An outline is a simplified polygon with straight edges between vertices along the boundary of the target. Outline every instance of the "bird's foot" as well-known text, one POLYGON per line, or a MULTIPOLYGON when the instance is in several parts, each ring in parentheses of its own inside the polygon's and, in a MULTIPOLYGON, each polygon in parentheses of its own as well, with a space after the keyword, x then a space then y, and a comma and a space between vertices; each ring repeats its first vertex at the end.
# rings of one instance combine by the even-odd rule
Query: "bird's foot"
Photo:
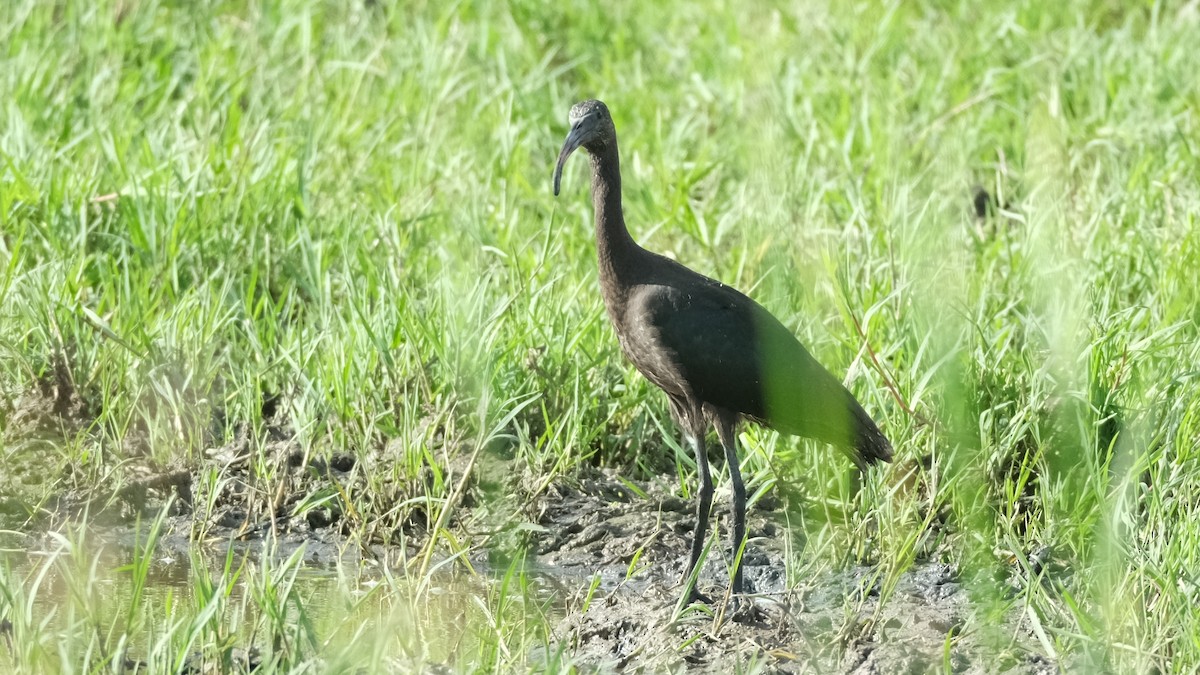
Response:
POLYGON ((701 592, 694 586, 689 590, 684 606, 688 606, 697 603, 713 606, 713 600, 707 595, 701 592))
POLYGON ((753 625, 766 625, 772 617, 759 606, 754 597, 741 595, 732 595, 729 602, 728 611, 730 618, 737 623, 753 625))

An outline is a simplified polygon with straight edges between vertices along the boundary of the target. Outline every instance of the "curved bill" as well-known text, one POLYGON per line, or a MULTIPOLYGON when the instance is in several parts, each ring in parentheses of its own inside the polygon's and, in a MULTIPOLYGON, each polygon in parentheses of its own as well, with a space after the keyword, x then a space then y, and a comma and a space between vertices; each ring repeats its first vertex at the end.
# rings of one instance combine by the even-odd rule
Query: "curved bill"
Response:
POLYGON ((558 158, 554 174, 553 183, 554 195, 558 196, 560 189, 561 176, 564 164, 567 158, 582 144, 583 138, 583 134, 579 125, 573 126, 565 140, 558 158))

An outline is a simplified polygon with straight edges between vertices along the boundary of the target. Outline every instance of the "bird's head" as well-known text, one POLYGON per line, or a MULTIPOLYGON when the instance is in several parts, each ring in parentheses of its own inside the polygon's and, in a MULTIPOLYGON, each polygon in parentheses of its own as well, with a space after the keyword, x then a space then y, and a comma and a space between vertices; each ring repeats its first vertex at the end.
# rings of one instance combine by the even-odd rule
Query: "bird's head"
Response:
POLYGON ((605 104, 598 100, 591 99, 576 103, 571 109, 569 115, 570 130, 560 152, 554 175, 554 195, 559 195, 561 175, 565 161, 576 149, 582 146, 591 153, 595 153, 597 149, 610 142, 615 136, 615 129, 609 112, 605 104))

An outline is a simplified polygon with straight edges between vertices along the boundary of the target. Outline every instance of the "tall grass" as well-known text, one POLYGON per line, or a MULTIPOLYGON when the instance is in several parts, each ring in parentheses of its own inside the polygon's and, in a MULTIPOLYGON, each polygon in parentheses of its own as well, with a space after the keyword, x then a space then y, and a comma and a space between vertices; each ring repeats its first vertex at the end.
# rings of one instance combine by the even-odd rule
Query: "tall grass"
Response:
MULTIPOLYGON (((791 556, 792 574, 855 561, 877 563, 893 579, 920 559, 958 563, 979 606, 1024 612, 1048 655, 1064 665, 1127 671, 1191 671, 1200 661, 1195 570, 1200 439, 1200 189, 1197 182, 1200 16, 1194 3, 1043 2, 777 3, 485 3, 105 0, 89 3, 12 0, 0 8, 0 420, 6 495, 33 512, 65 490, 112 496, 138 467, 198 466, 206 451, 248 434, 254 475, 266 492, 283 481, 268 452, 276 424, 309 456, 389 451, 350 500, 363 531, 390 518, 394 485, 425 485, 428 504, 454 505, 455 476, 418 480, 446 448, 487 443, 546 478, 593 462, 648 476, 671 464, 687 475, 661 396, 622 362, 597 295, 584 163, 568 165, 563 197, 553 199, 548 180, 570 102, 594 95, 612 107, 622 143, 626 217, 640 242, 754 294, 847 382, 897 445, 897 465, 856 491, 845 464, 822 446, 744 429, 751 482, 794 496, 808 545, 791 556), (976 183, 996 198, 992 216, 976 218, 970 205, 976 183), (40 395, 60 402, 49 415, 31 414, 40 395), (16 480, 29 465, 50 481, 16 480)), ((0 617, 13 621, 16 668, 91 669, 142 640, 157 667, 176 668, 192 644, 226 645, 239 620, 228 618, 235 566, 198 583, 191 606, 169 597, 174 624, 147 629, 149 601, 136 593, 112 628, 89 618, 93 600, 74 595, 57 619, 75 639, 56 652, 34 606, 41 566, 0 578, 0 617)), ((254 605, 283 613, 254 620, 276 646, 274 666, 302 670, 334 653, 314 626, 292 632, 304 602, 288 599, 295 560, 246 573, 254 605)), ((525 663, 520 645, 540 634, 485 593, 482 607, 500 637, 475 665, 525 663)), ((62 544, 69 586, 104 576, 62 544)))

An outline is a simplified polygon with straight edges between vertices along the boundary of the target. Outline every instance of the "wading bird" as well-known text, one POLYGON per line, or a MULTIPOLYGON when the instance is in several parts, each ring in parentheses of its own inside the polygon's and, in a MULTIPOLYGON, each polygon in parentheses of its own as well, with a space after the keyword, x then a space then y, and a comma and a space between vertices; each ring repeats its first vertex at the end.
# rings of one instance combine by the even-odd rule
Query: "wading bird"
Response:
MULTIPOLYGON (((840 447, 862 471, 871 463, 891 460, 891 444, 849 391, 814 359, 786 327, 747 295, 638 245, 629 234, 623 217, 618 149, 614 123, 605 104, 594 99, 574 104, 569 115, 570 130, 559 155, 554 174, 554 194, 558 196, 564 162, 580 146, 590 154, 599 276, 604 303, 624 354, 643 375, 667 394, 672 415, 695 453, 699 477, 697 517, 684 583, 690 579, 703 551, 713 495, 713 484, 705 449, 705 431, 711 422, 725 452, 733 493, 733 549, 736 560, 745 538, 746 491, 740 475, 735 436, 737 422, 745 419, 790 434, 813 438, 840 447)), ((735 564, 731 591, 738 595, 744 590, 741 564, 735 564)), ((693 586, 688 589, 690 599, 702 598, 693 586)))

